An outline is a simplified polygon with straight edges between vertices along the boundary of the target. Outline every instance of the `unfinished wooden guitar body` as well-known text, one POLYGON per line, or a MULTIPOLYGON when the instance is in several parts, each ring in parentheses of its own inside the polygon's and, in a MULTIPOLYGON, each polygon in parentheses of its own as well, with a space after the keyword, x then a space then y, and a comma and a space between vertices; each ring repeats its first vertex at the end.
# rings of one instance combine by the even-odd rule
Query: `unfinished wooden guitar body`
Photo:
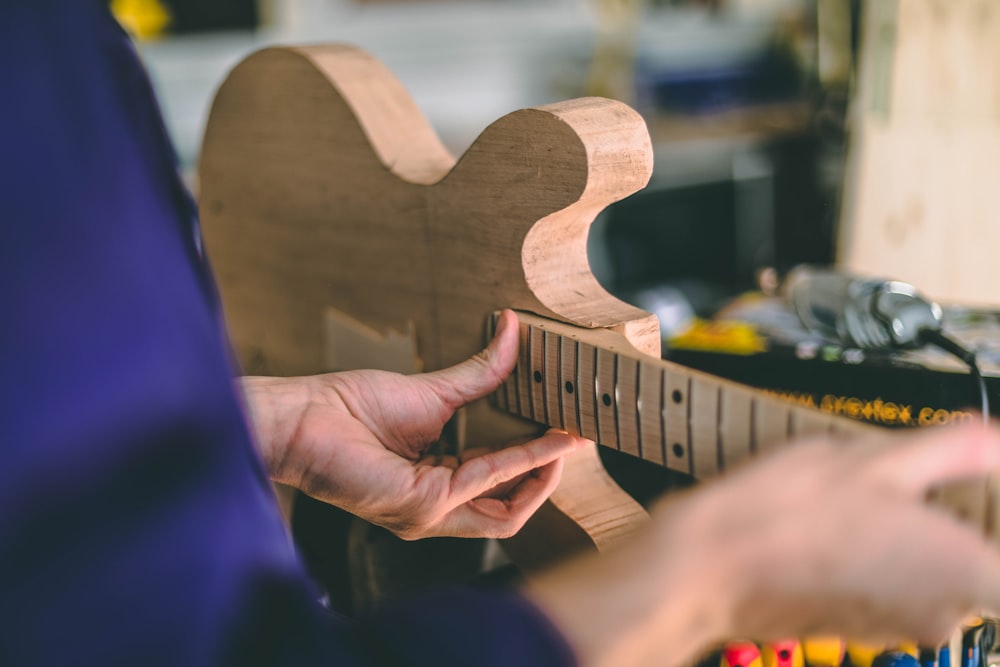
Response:
MULTIPOLYGON (((589 226, 603 208, 645 186, 652 171, 652 151, 644 120, 625 104, 593 97, 512 113, 491 124, 459 160, 450 155, 397 79, 368 54, 346 46, 268 49, 250 56, 231 73, 215 97, 200 162, 200 202, 207 247, 219 282, 230 331, 245 373, 296 376, 346 367, 344 350, 332 365, 326 353, 329 317, 347 317, 380 334, 412 332, 420 362, 411 369, 431 370, 454 364, 482 349, 488 314, 501 308, 512 307, 578 325, 615 329, 643 352, 659 357, 659 327, 652 316, 612 297, 597 282, 589 268, 586 249, 589 226)), ((565 498, 574 521, 542 532, 601 545, 630 530, 643 511, 602 475, 594 452, 580 457, 566 477, 588 485, 588 493, 565 498)), ((470 410, 466 438, 475 445, 499 443, 538 427, 492 409, 484 402, 470 410)), ((560 515, 549 507, 543 516, 560 515)))

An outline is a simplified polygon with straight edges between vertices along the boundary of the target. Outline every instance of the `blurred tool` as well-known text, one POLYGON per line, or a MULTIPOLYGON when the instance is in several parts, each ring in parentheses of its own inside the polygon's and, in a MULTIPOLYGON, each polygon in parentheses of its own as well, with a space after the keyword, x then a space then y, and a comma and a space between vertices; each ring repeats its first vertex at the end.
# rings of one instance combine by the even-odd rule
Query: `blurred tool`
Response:
POLYGON ((795 639, 788 639, 769 642, 762 644, 760 648, 762 667, 804 667, 804 657, 802 647, 799 641, 795 639))
POLYGON ((960 667, 986 667, 986 653, 989 649, 984 650, 983 641, 986 637, 988 624, 981 619, 976 618, 963 628, 961 648, 962 652, 960 667))
POLYGON ((839 637, 815 637, 804 639, 803 644, 804 662, 810 667, 839 667, 844 660, 845 652, 845 641, 839 637))
POLYGON ((823 337, 846 345, 875 350, 910 349, 932 344, 954 355, 967 364, 977 383, 984 420, 989 416, 989 402, 985 384, 975 354, 944 334, 942 310, 938 304, 925 298, 910 284, 893 280, 860 277, 832 270, 801 265, 791 271, 784 282, 784 292, 790 305, 806 328, 823 337))
POLYGON ((734 641, 726 644, 722 652, 720 663, 720 667, 762 667, 761 656, 760 652, 756 644, 746 641, 734 641))
POLYGON ((907 652, 898 650, 882 652, 872 663, 872 667, 921 667, 916 657, 907 652))
POLYGON ((938 665, 941 667, 951 667, 951 648, 949 644, 945 644, 939 649, 938 656, 938 665))

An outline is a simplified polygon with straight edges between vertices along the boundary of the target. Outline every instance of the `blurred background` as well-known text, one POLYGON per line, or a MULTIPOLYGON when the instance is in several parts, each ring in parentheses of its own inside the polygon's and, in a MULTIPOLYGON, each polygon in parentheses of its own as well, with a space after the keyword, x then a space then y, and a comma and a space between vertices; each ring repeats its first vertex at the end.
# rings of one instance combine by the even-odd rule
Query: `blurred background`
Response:
POLYGON ((649 188, 606 211, 593 227, 590 258, 596 275, 612 292, 660 315, 666 333, 683 327, 693 314, 710 316, 731 296, 756 286, 761 270, 831 261, 844 170, 846 102, 853 77, 858 30, 858 0, 212 0, 112 0, 112 10, 136 37, 159 95, 185 174, 195 185, 198 151, 212 96, 228 70, 251 51, 276 43, 347 42, 368 50, 398 75, 453 153, 461 154, 490 122, 515 109, 586 95, 600 95, 628 102, 646 116, 655 148, 655 172, 649 188))

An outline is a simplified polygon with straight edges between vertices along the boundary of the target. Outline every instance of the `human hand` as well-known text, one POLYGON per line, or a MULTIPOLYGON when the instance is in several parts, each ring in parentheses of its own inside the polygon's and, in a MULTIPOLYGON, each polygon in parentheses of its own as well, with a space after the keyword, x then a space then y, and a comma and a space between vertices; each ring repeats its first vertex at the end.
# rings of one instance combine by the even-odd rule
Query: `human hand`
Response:
POLYGON ((690 492, 664 499, 654 509, 649 531, 607 558, 581 562, 533 581, 526 591, 563 629, 585 663, 630 664, 686 664, 712 643, 740 637, 758 640, 836 634, 876 644, 890 644, 905 638, 929 646, 944 640, 962 619, 975 612, 1000 610, 1000 556, 977 531, 925 500, 929 490, 951 481, 985 475, 1000 469, 1000 438, 996 430, 978 425, 871 437, 854 442, 815 441, 797 445, 690 492))
POLYGON ((794 448, 760 466, 746 468, 693 503, 663 506, 665 522, 683 521, 685 533, 732 555, 727 571, 733 591, 733 635, 771 640, 778 637, 839 634, 853 639, 892 642, 909 639, 928 646, 943 641, 964 617, 984 609, 1000 609, 1000 556, 977 531, 926 500, 930 491, 950 482, 987 475, 1000 469, 1000 438, 995 431, 978 425, 872 437, 848 444, 822 441, 794 448))
POLYGON ((301 378, 243 378, 243 384, 258 441, 274 481, 285 483, 388 529, 407 540, 432 536, 507 537, 515 533, 553 491, 561 477, 562 457, 588 441, 553 429, 539 438, 495 451, 467 449, 460 458, 431 456, 428 450, 438 441, 442 428, 458 408, 495 390, 511 372, 518 355, 518 331, 515 314, 506 310, 500 319, 495 337, 486 349, 461 364, 436 372, 409 376, 374 370, 342 372, 301 378))

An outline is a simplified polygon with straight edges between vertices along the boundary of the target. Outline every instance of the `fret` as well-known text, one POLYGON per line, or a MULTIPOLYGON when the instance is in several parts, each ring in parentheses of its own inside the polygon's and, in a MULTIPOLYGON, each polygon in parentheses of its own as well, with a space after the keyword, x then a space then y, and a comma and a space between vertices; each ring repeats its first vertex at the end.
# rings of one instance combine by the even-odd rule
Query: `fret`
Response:
MULTIPOLYGON (((821 433, 855 433, 868 431, 872 427, 805 408, 771 395, 629 350, 618 351, 620 342, 608 332, 594 332, 599 344, 584 343, 573 326, 524 314, 520 322, 521 342, 517 367, 498 394, 497 403, 526 418, 560 428, 649 461, 701 478, 710 477, 755 455, 779 448, 792 437, 821 433)), ((994 520, 986 516, 980 502, 980 519, 994 520)))
POLYGON ((561 410, 564 421, 564 428, 571 433, 581 434, 581 425, 579 395, 577 388, 578 367, 578 342, 566 337, 557 337, 559 345, 559 391, 561 410))
POLYGON ((758 455, 779 448, 781 444, 788 440, 790 427, 790 411, 791 405, 769 395, 766 400, 758 400, 754 402, 754 438, 758 455))
POLYGON ((679 368, 664 371, 663 413, 666 438, 666 466, 671 469, 693 474, 689 452, 690 441, 689 420, 689 397, 690 375, 679 368))
POLYGON ((596 375, 596 347, 579 342, 577 352, 576 383, 580 422, 580 432, 583 437, 600 442, 600 435, 598 429, 595 387, 596 375))
POLYGON ((618 419, 618 398, 619 390, 616 380, 616 369, 618 354, 598 347, 596 350, 595 379, 594 385, 598 431, 599 436, 597 441, 606 446, 621 449, 620 443, 618 419))
POLYGON ((530 348, 527 344, 530 328, 527 324, 522 322, 519 326, 519 332, 521 344, 519 348, 519 357, 516 369, 516 380, 518 413, 522 416, 534 420, 531 398, 530 362, 529 358, 530 348))
POLYGON ((639 414, 639 455, 646 460, 662 465, 666 464, 665 455, 663 420, 663 369, 651 363, 638 363, 637 399, 636 403, 639 414))
POLYGON ((543 329, 542 334, 543 364, 543 372, 544 378, 543 387, 546 421, 548 425, 566 430, 566 423, 562 413, 561 396, 562 389, 559 381, 560 363, 560 351, 559 336, 543 329))
POLYGON ((719 427, 720 433, 721 460, 720 467, 727 470, 753 456, 752 425, 752 395, 739 387, 726 387, 721 390, 719 427))
POLYGON ((711 477, 719 472, 720 445, 719 436, 719 388, 717 383, 701 378, 696 377, 691 379, 689 403, 689 408, 691 435, 691 449, 690 456, 693 475, 699 479, 711 477))
POLYGON ((617 390, 616 409, 618 417, 618 434, 619 450, 642 459, 642 429, 639 400, 639 369, 641 365, 638 360, 625 357, 616 357, 616 384, 617 390))
POLYGON ((541 423, 552 425, 550 418, 546 411, 545 393, 546 389, 545 376, 543 330, 531 326, 528 331, 528 338, 527 345, 529 360, 531 395, 532 418, 541 423))
MULTIPOLYGON (((498 408, 504 410, 511 410, 511 406, 516 404, 516 396, 515 391, 516 379, 513 373, 507 377, 500 389, 494 395, 494 399, 498 408)), ((491 315, 488 326, 488 338, 492 338, 495 334, 499 320, 499 311, 491 315)))

